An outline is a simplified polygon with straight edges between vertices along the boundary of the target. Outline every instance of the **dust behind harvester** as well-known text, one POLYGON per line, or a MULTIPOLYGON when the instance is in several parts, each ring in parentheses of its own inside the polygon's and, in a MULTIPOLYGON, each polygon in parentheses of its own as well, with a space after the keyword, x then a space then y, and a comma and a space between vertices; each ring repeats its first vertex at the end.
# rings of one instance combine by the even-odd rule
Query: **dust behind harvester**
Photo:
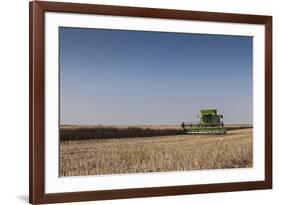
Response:
POLYGON ((222 120, 223 116, 218 114, 216 109, 205 109, 200 111, 200 117, 199 115, 200 120, 198 124, 195 125, 191 123, 189 124, 187 124, 183 122, 181 125, 186 134, 218 134, 216 135, 222 134, 226 134, 226 128, 225 128, 222 120))

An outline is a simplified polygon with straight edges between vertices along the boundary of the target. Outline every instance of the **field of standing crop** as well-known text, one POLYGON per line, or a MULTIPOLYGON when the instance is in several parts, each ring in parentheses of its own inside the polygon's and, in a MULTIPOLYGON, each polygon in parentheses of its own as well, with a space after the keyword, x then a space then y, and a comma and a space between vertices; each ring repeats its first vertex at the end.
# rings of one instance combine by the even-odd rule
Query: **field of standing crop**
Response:
POLYGON ((236 168, 253 167, 253 151, 252 128, 247 129, 240 129, 228 131, 227 135, 223 136, 211 136, 177 135, 150 137, 119 138, 107 139, 69 140, 60 142, 60 176, 72 176, 95 175, 111 174, 134 173, 154 172, 177 171, 191 170, 214 169, 236 168))

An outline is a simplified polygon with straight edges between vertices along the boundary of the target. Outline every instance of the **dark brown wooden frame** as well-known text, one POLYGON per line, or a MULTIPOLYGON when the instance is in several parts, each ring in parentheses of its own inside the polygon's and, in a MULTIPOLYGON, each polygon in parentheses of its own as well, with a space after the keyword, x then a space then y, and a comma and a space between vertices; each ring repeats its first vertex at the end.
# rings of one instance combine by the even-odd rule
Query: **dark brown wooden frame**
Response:
POLYGON ((29 7, 30 31, 29 39, 30 53, 29 52, 30 71, 29 75, 30 79, 30 103, 29 107, 30 125, 29 129, 30 133, 29 146, 29 201, 34 204, 47 203, 98 200, 145 197, 205 193, 234 191, 264 189, 268 189, 272 188, 272 16, 248 15, 191 11, 145 8, 110 6, 86 4, 47 2, 34 1, 30 3, 29 7), (48 11, 53 12, 84 13, 87 14, 97 14, 119 16, 145 17, 169 19, 195 20, 202 21, 259 24, 265 26, 265 148, 265 181, 240 182, 213 184, 159 187, 128 189, 97 191, 46 194, 44 191, 44 95, 44 13, 48 11))

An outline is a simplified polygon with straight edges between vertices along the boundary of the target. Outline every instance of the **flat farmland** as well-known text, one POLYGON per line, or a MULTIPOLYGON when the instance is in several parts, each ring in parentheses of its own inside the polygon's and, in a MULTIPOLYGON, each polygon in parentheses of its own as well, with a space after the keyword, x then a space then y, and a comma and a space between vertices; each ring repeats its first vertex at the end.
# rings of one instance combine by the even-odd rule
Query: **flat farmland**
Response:
MULTIPOLYGON (((59 172, 60 176, 73 176, 96 175, 114 174, 137 173, 156 172, 179 171, 193 170, 214 169, 241 168, 253 167, 253 145, 252 128, 247 128, 241 129, 237 125, 234 130, 229 130, 226 135, 189 135, 183 134, 178 126, 144 126, 140 128, 146 132, 127 131, 128 127, 117 127, 127 135, 126 137, 112 137, 108 138, 94 137, 62 138, 60 142, 60 155, 59 172), (132 133, 136 134, 140 133, 142 135, 149 133, 163 134, 166 136, 154 136, 128 137, 132 133), (169 132, 179 132, 179 134, 169 135, 169 132)), ((80 129, 79 126, 65 126, 60 128, 72 134, 71 130, 80 129)), ((89 127, 93 129, 101 126, 89 127)), ((84 134, 91 131, 87 130, 84 134)), ((110 127, 115 129, 116 127, 110 127)))

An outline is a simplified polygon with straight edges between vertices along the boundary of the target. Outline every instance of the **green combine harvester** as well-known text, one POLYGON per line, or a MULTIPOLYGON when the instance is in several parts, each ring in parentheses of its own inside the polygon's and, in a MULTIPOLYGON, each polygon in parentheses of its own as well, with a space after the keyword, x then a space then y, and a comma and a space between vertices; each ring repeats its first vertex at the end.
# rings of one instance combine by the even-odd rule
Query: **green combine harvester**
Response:
POLYGON ((181 125, 183 129, 186 134, 192 134, 197 135, 201 134, 214 135, 212 134, 218 135, 222 135, 226 134, 226 128, 225 128, 222 120, 221 120, 223 117, 223 115, 218 115, 216 109, 205 109, 200 111, 200 121, 199 123, 195 125, 191 123, 187 124, 184 123, 184 121, 181 125))

